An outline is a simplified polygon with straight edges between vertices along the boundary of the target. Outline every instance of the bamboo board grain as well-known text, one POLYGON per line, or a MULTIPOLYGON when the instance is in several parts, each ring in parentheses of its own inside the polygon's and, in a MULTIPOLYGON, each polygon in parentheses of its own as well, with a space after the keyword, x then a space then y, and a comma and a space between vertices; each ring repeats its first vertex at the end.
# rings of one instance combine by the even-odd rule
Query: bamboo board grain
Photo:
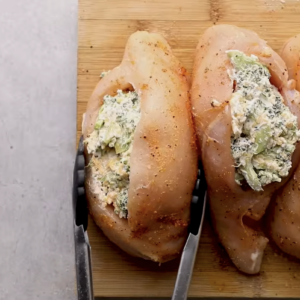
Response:
MULTIPOLYGON (((175 54, 191 73, 194 51, 199 37, 206 28, 214 24, 227 23, 245 27, 254 30, 277 51, 286 39, 300 32, 300 4, 299 0, 193 0, 79 0, 79 37, 78 60, 78 137, 80 136, 81 120, 89 97, 98 80, 101 72, 115 67, 121 60, 125 44, 129 35, 137 30, 161 31, 172 47, 175 54)), ((218 242, 207 217, 202 235, 189 295, 193 297, 267 297, 271 298, 284 297, 300 297, 300 263, 285 256, 273 246, 267 247, 260 275, 254 276, 246 276, 237 271, 218 242)), ((178 260, 159 266, 153 263, 130 257, 108 241, 90 219, 88 231, 92 248, 94 287, 95 297, 170 297, 174 285, 178 264, 178 260)))

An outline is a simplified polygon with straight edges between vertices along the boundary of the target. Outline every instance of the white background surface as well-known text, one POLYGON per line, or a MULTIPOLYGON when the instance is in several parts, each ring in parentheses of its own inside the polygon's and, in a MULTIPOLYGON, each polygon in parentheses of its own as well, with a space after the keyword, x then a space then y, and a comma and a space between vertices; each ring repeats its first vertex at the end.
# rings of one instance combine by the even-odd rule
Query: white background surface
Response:
POLYGON ((0 0, 0 176, 0 300, 32 300, 37 299, 50 300, 61 300, 76 299, 76 295, 71 195, 72 173, 75 150, 76 122, 76 75, 77 53, 77 0, 0 0))

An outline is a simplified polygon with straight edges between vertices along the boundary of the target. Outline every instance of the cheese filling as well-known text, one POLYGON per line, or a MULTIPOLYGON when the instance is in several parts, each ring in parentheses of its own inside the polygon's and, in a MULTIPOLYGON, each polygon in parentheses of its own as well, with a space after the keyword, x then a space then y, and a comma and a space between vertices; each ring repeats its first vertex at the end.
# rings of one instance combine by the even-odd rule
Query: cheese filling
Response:
POLYGON ((230 101, 232 120, 232 129, 231 150, 235 162, 236 172, 236 183, 241 184, 245 180, 253 190, 262 191, 264 186, 272 182, 280 182, 282 177, 286 177, 292 165, 291 161, 292 155, 295 149, 295 145, 300 139, 300 132, 298 129, 297 117, 293 115, 287 106, 283 103, 283 98, 275 86, 270 83, 270 74, 268 69, 260 63, 257 57, 253 55, 247 56, 242 52, 235 50, 231 50, 227 52, 234 69, 230 74, 231 79, 235 84, 235 90, 230 101))
POLYGON ((98 197, 101 201, 101 205, 113 204, 115 213, 121 218, 127 218, 128 212, 127 208, 128 198, 128 192, 130 176, 130 157, 132 149, 132 143, 135 129, 140 119, 140 98, 135 91, 124 92, 118 89, 116 96, 105 95, 103 99, 104 102, 100 109, 98 117, 93 131, 85 141, 88 153, 92 155, 90 166, 92 170, 94 193, 99 195, 98 197))

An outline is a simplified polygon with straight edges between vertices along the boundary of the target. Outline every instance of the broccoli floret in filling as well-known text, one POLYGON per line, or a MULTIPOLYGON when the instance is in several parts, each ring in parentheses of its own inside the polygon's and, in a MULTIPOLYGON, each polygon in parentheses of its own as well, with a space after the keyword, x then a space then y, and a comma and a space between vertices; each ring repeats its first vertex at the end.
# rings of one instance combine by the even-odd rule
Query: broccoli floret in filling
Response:
POLYGON ((270 83, 270 74, 267 68, 259 62, 258 58, 254 55, 248 56, 242 52, 235 50, 231 50, 227 52, 234 69, 229 77, 236 83, 236 88, 230 100, 231 113, 232 117, 232 129, 233 133, 231 141, 231 150, 235 162, 236 172, 236 183, 241 184, 245 179, 250 187, 257 191, 262 191, 264 186, 272 182, 280 182, 282 177, 287 176, 291 166, 291 158, 295 148, 295 144, 300 138, 300 131, 298 130, 297 117, 292 114, 287 106, 283 103, 283 99, 277 88, 270 83))
POLYGON ((123 189, 119 194, 116 201, 116 205, 115 212, 120 215, 121 213, 123 217, 127 218, 128 212, 127 208, 128 198, 128 189, 123 189))

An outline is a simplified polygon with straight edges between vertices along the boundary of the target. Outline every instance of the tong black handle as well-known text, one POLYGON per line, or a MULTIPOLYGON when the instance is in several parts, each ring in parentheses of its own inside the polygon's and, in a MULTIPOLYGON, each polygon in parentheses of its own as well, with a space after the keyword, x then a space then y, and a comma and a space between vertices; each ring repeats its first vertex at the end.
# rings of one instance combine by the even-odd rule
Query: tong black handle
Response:
POLYGON ((83 139, 81 136, 75 162, 73 177, 73 203, 74 225, 75 253, 77 284, 78 300, 93 300, 93 284, 92 279, 91 256, 91 251, 87 233, 86 231, 88 223, 88 212, 84 186, 85 172, 85 165, 84 150, 83 139))
POLYGON ((88 223, 88 212, 84 186, 85 172, 85 162, 84 151, 83 138, 81 137, 78 148, 75 161, 73 177, 73 209, 75 224, 78 226, 82 225, 86 231, 88 223))
POLYGON ((191 219, 189 228, 189 232, 195 235, 197 235, 199 230, 201 219, 203 207, 203 200, 205 197, 206 189, 207 187, 204 173, 203 168, 201 162, 200 162, 198 167, 198 171, 196 183, 193 192, 191 207, 191 219))

